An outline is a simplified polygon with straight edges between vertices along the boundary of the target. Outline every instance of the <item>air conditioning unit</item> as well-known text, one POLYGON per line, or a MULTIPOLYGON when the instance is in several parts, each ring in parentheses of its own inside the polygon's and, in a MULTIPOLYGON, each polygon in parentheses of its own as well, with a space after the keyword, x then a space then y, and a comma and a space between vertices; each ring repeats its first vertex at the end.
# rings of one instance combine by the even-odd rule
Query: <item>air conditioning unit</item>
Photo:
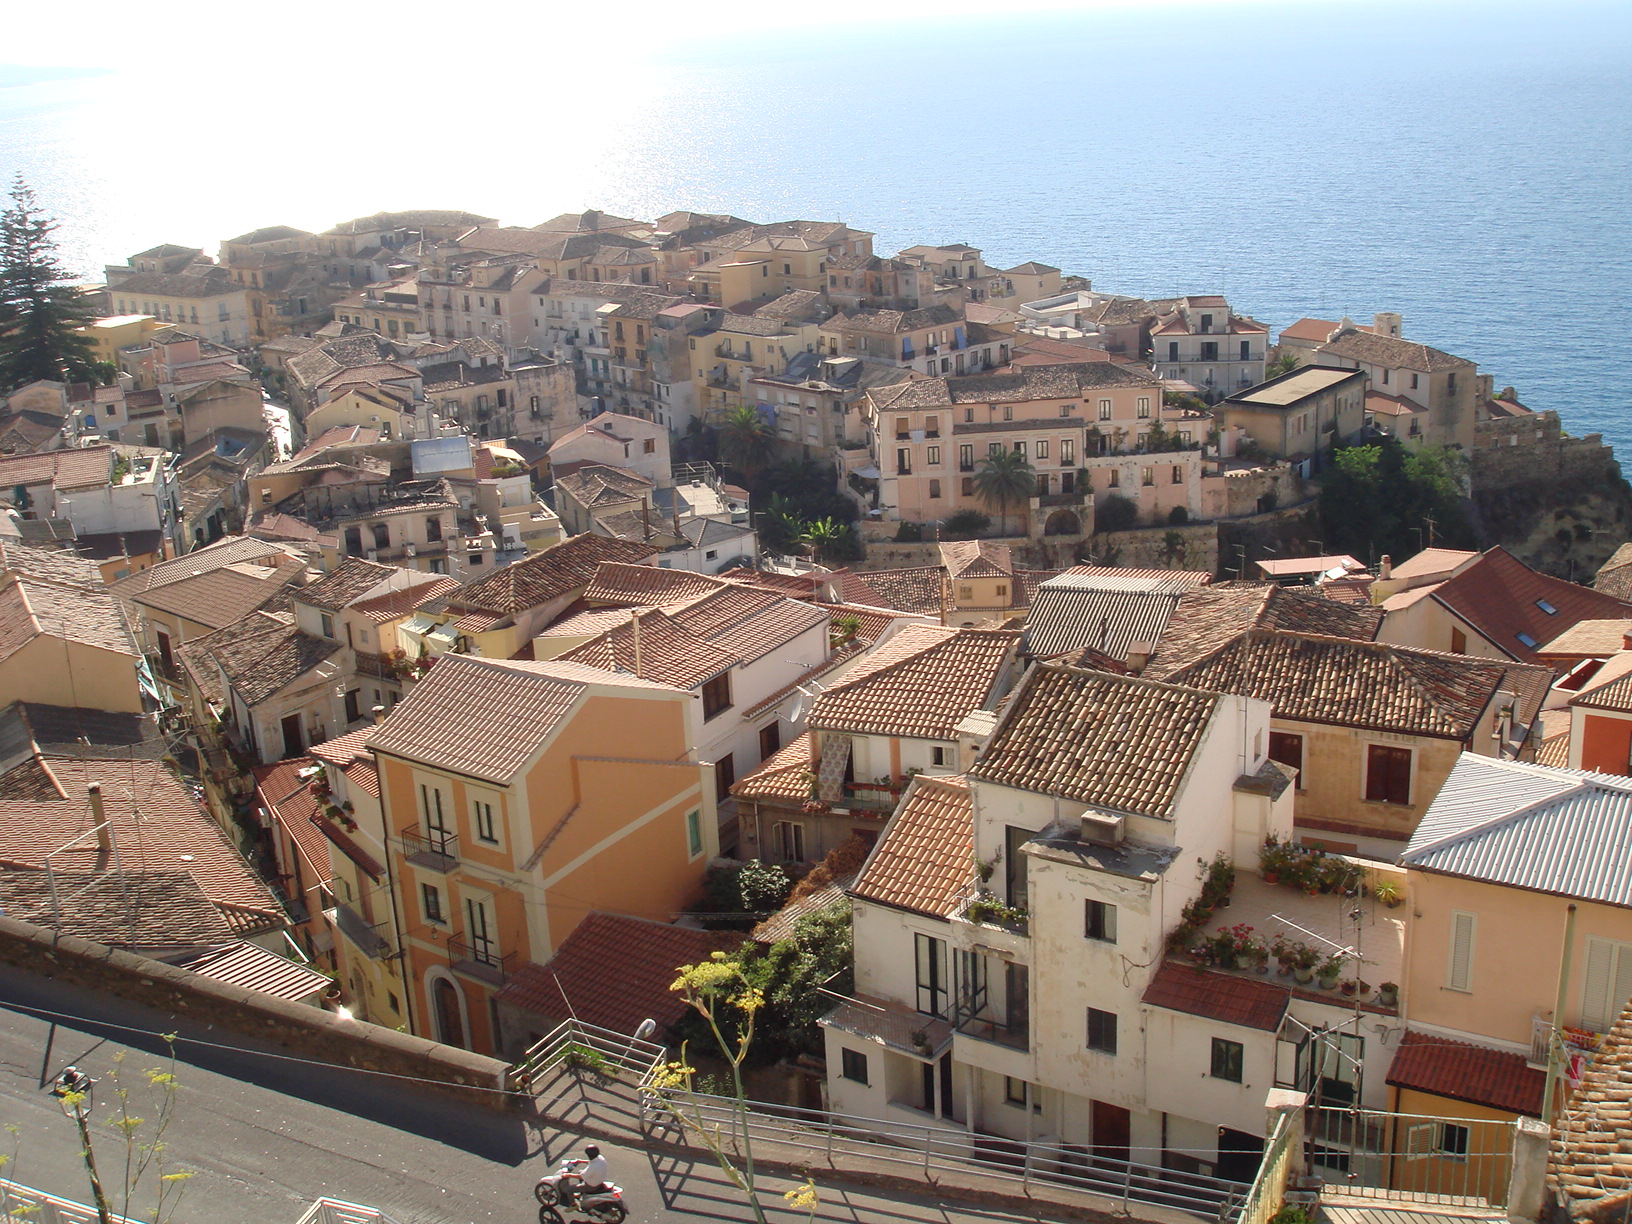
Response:
POLYGON ((1082 841, 1097 845, 1108 846, 1119 846, 1123 843, 1125 835, 1125 818, 1120 815, 1090 811, 1083 814, 1081 818, 1080 836, 1082 841))

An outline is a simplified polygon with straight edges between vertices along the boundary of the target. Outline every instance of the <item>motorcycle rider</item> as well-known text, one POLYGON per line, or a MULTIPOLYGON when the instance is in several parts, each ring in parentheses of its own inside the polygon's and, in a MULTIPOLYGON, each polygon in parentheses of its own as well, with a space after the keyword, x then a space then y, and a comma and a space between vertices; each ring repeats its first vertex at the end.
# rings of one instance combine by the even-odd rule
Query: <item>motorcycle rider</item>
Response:
POLYGON ((606 1191, 607 1185, 608 1163, 596 1144, 587 1144, 584 1150, 586 1159, 566 1161, 570 1176, 578 1180, 572 1196, 581 1203, 586 1196, 606 1191))

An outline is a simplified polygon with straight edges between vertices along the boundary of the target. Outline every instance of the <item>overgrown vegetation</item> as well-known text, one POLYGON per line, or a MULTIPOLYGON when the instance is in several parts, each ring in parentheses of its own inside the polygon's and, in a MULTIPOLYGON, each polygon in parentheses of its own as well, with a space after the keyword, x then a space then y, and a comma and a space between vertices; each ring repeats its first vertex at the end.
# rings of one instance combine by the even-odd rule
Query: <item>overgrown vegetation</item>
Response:
POLYGON ((1094 534, 1128 530, 1136 526, 1138 521, 1138 508, 1132 500, 1121 494, 1110 493, 1096 500, 1094 508, 1094 534))
POLYGON ((780 908, 792 888, 792 882, 783 867, 755 859, 747 862, 709 868, 704 879, 707 909, 726 917, 718 925, 745 927, 780 908))
POLYGON ((943 536, 948 539, 973 539, 984 535, 991 527, 991 518, 982 512, 971 509, 965 509, 948 516, 943 523, 943 536))
POLYGON ((774 464, 760 471, 749 486, 754 505, 764 509, 756 515, 761 547, 775 553, 790 554, 811 549, 818 553, 824 565, 859 560, 863 553, 853 525, 858 517, 857 505, 838 490, 832 470, 809 460, 793 460, 774 464))
POLYGON ((1327 551, 1373 561, 1384 553, 1398 557, 1413 555, 1423 547, 1475 548, 1478 544, 1462 503, 1467 461, 1458 453, 1438 446, 1410 450, 1392 438, 1379 443, 1336 449, 1331 466, 1321 480, 1320 511, 1327 551))

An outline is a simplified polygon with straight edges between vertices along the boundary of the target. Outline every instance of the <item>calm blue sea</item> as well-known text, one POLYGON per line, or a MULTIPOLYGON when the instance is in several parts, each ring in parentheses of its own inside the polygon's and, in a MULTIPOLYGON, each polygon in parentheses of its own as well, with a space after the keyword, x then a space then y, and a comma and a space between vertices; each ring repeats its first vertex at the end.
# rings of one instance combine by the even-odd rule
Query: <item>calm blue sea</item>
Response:
POLYGON ((522 225, 586 205, 642 217, 681 207, 761 218, 835 217, 876 232, 881 253, 919 242, 970 242, 1001 267, 1035 258, 1090 277, 1100 289, 1147 295, 1216 291, 1276 329, 1298 317, 1401 311, 1407 336, 1468 356, 1535 407, 1560 409, 1573 433, 1600 431, 1627 454, 1632 446, 1632 341, 1622 334, 1632 303, 1632 10, 1623 4, 1413 3, 1135 5, 1080 13, 882 23, 818 22, 805 30, 710 35, 704 42, 672 42, 661 28, 573 47, 550 46, 544 26, 515 40, 545 49, 500 71, 438 77, 414 68, 282 61, 260 82, 230 82, 239 105, 203 106, 186 90, 168 100, 161 75, 118 75, 0 89, 0 174, 23 173, 62 220, 63 249, 84 274, 160 241, 205 246, 263 224, 319 228, 385 207, 466 207, 522 225))

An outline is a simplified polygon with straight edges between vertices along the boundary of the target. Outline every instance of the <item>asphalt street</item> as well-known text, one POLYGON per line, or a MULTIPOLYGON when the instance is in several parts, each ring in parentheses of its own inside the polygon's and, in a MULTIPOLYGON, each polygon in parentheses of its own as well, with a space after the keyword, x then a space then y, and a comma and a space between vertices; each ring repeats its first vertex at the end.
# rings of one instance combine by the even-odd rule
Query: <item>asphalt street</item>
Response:
MULTIPOLYGON (((118 1050, 128 1050, 126 1073, 163 1065, 168 1052, 161 1033, 175 1032, 179 1091, 174 1117, 164 1136, 169 1160, 193 1170, 175 1224, 292 1224, 322 1195, 380 1208, 404 1224, 520 1223, 537 1219, 530 1186, 584 1140, 511 1113, 460 1102, 407 1081, 303 1061, 229 1032, 0 966, 0 1122, 19 1126, 17 1140, 0 1131, 0 1150, 18 1151, 7 1171, 16 1181, 83 1202, 90 1198, 75 1129, 47 1090, 54 1077, 70 1062, 104 1081, 93 1107, 93 1134, 103 1179, 120 1211, 125 1146, 107 1120, 106 1075, 118 1050)), ((739 1195, 712 1164, 684 1162, 601 1141, 615 1181, 624 1188, 633 1224, 751 1219, 739 1195)), ((919 1197, 819 1184, 817 1221, 874 1224, 923 1221, 958 1224, 1057 1217, 975 1209, 919 1197)), ((790 1181, 762 1178, 768 1214, 780 1224, 809 1219, 781 1202, 790 1181)), ((152 1207, 150 1187, 143 1186, 130 1203, 130 1216, 147 1219, 152 1207)), ((143 1086, 134 1090, 134 1112, 150 1115, 158 1099, 143 1086)))

